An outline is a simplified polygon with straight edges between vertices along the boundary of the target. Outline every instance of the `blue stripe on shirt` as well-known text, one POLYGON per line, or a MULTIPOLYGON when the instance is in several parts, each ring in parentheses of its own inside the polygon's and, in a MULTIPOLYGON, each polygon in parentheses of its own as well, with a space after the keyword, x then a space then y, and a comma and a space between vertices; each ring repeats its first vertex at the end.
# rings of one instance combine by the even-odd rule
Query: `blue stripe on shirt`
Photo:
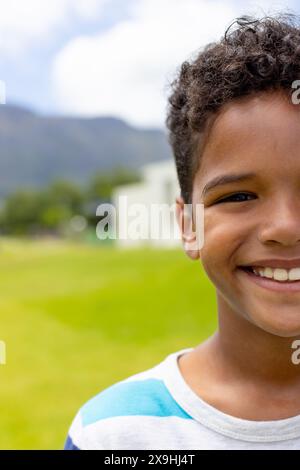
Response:
POLYGON ((176 402, 166 387, 162 380, 154 379, 147 379, 145 380, 139 380, 117 383, 107 388, 91 399, 81 408, 82 424, 86 426, 99 420, 118 416, 141 415, 163 417, 174 416, 186 419, 193 419, 176 402))
POLYGON ((64 446, 64 450, 80 450, 73 442, 70 436, 68 435, 64 446))

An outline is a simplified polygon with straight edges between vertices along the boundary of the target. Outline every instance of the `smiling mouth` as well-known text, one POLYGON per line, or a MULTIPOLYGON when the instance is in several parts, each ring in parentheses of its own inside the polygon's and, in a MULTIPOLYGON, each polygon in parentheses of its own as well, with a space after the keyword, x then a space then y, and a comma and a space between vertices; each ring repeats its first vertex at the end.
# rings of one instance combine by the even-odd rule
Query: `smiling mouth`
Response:
POLYGON ((262 276, 256 272, 255 272, 253 267, 251 266, 238 266, 238 268, 242 270, 259 278, 266 279, 280 284, 287 283, 293 283, 300 282, 300 279, 293 280, 287 279, 289 280, 278 280, 270 277, 264 276, 262 276))
POLYGON ((252 282, 261 287, 273 291, 287 293, 300 292, 300 280, 291 280, 279 281, 272 278, 268 278, 255 273, 251 266, 237 266, 239 272, 245 273, 242 275, 246 275, 248 280, 252 281, 252 282))

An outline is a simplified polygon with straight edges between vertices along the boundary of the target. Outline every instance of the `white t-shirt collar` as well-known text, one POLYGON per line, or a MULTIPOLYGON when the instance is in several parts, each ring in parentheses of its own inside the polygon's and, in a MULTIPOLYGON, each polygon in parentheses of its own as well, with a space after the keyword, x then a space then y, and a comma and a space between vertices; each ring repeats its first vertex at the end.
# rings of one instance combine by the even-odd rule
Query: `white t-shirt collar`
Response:
POLYGON ((179 350, 167 356, 161 364, 164 369, 163 375, 165 384, 171 394, 176 401, 190 416, 203 425, 221 434, 237 439, 254 442, 267 442, 282 441, 300 437, 300 415, 284 419, 268 421, 254 421, 241 419, 224 413, 210 405, 199 397, 190 387, 186 382, 182 375, 177 361, 179 356, 195 349, 191 347, 179 350))

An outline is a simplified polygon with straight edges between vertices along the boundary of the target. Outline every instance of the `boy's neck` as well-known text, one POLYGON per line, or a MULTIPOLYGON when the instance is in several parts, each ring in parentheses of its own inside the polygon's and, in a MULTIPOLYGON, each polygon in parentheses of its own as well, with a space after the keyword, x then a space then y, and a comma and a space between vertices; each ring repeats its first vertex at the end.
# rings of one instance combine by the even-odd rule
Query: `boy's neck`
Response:
POLYGON ((253 324, 245 318, 240 316, 232 310, 222 297, 218 296, 218 303, 219 329, 210 346, 218 352, 220 360, 225 368, 233 374, 238 373, 241 378, 249 379, 258 384, 263 384, 275 386, 291 385, 296 383, 300 385, 300 365, 294 364, 292 360, 292 355, 294 351, 291 346, 295 340, 300 338, 281 337, 267 332, 253 324))
POLYGON ((283 419, 300 414, 300 365, 294 365, 291 359, 293 351, 291 344, 297 338, 284 338, 270 334, 252 324, 228 309, 219 298, 219 328, 216 333, 191 351, 179 357, 178 365, 184 379, 197 395, 212 406, 228 414, 242 419, 255 420, 274 420, 283 419))

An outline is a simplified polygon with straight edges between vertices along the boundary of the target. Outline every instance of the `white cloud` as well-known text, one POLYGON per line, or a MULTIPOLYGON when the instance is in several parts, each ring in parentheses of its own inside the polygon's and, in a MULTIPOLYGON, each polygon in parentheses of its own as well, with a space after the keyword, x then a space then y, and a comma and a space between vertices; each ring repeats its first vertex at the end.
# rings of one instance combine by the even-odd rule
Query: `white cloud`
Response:
MULTIPOLYGON (((121 22, 104 34, 88 37, 78 37, 65 46, 55 58, 53 63, 52 76, 54 91, 61 111, 69 113, 92 115, 116 115, 138 126, 163 126, 165 117, 166 97, 167 92, 166 87, 178 65, 207 42, 218 39, 233 19, 244 11, 233 1, 215 0, 138 0, 134 6, 131 19, 121 22)), ((248 2, 248 6, 254 14, 258 7, 267 12, 272 3, 267 0, 262 0, 258 3, 248 2)))
POLYGON ((4 0, 0 0, 0 50, 1 54, 18 56, 17 55, 36 41, 44 41, 48 39, 50 35, 54 33, 58 27, 69 21, 74 15, 78 17, 89 19, 100 12, 107 0, 4 0))

